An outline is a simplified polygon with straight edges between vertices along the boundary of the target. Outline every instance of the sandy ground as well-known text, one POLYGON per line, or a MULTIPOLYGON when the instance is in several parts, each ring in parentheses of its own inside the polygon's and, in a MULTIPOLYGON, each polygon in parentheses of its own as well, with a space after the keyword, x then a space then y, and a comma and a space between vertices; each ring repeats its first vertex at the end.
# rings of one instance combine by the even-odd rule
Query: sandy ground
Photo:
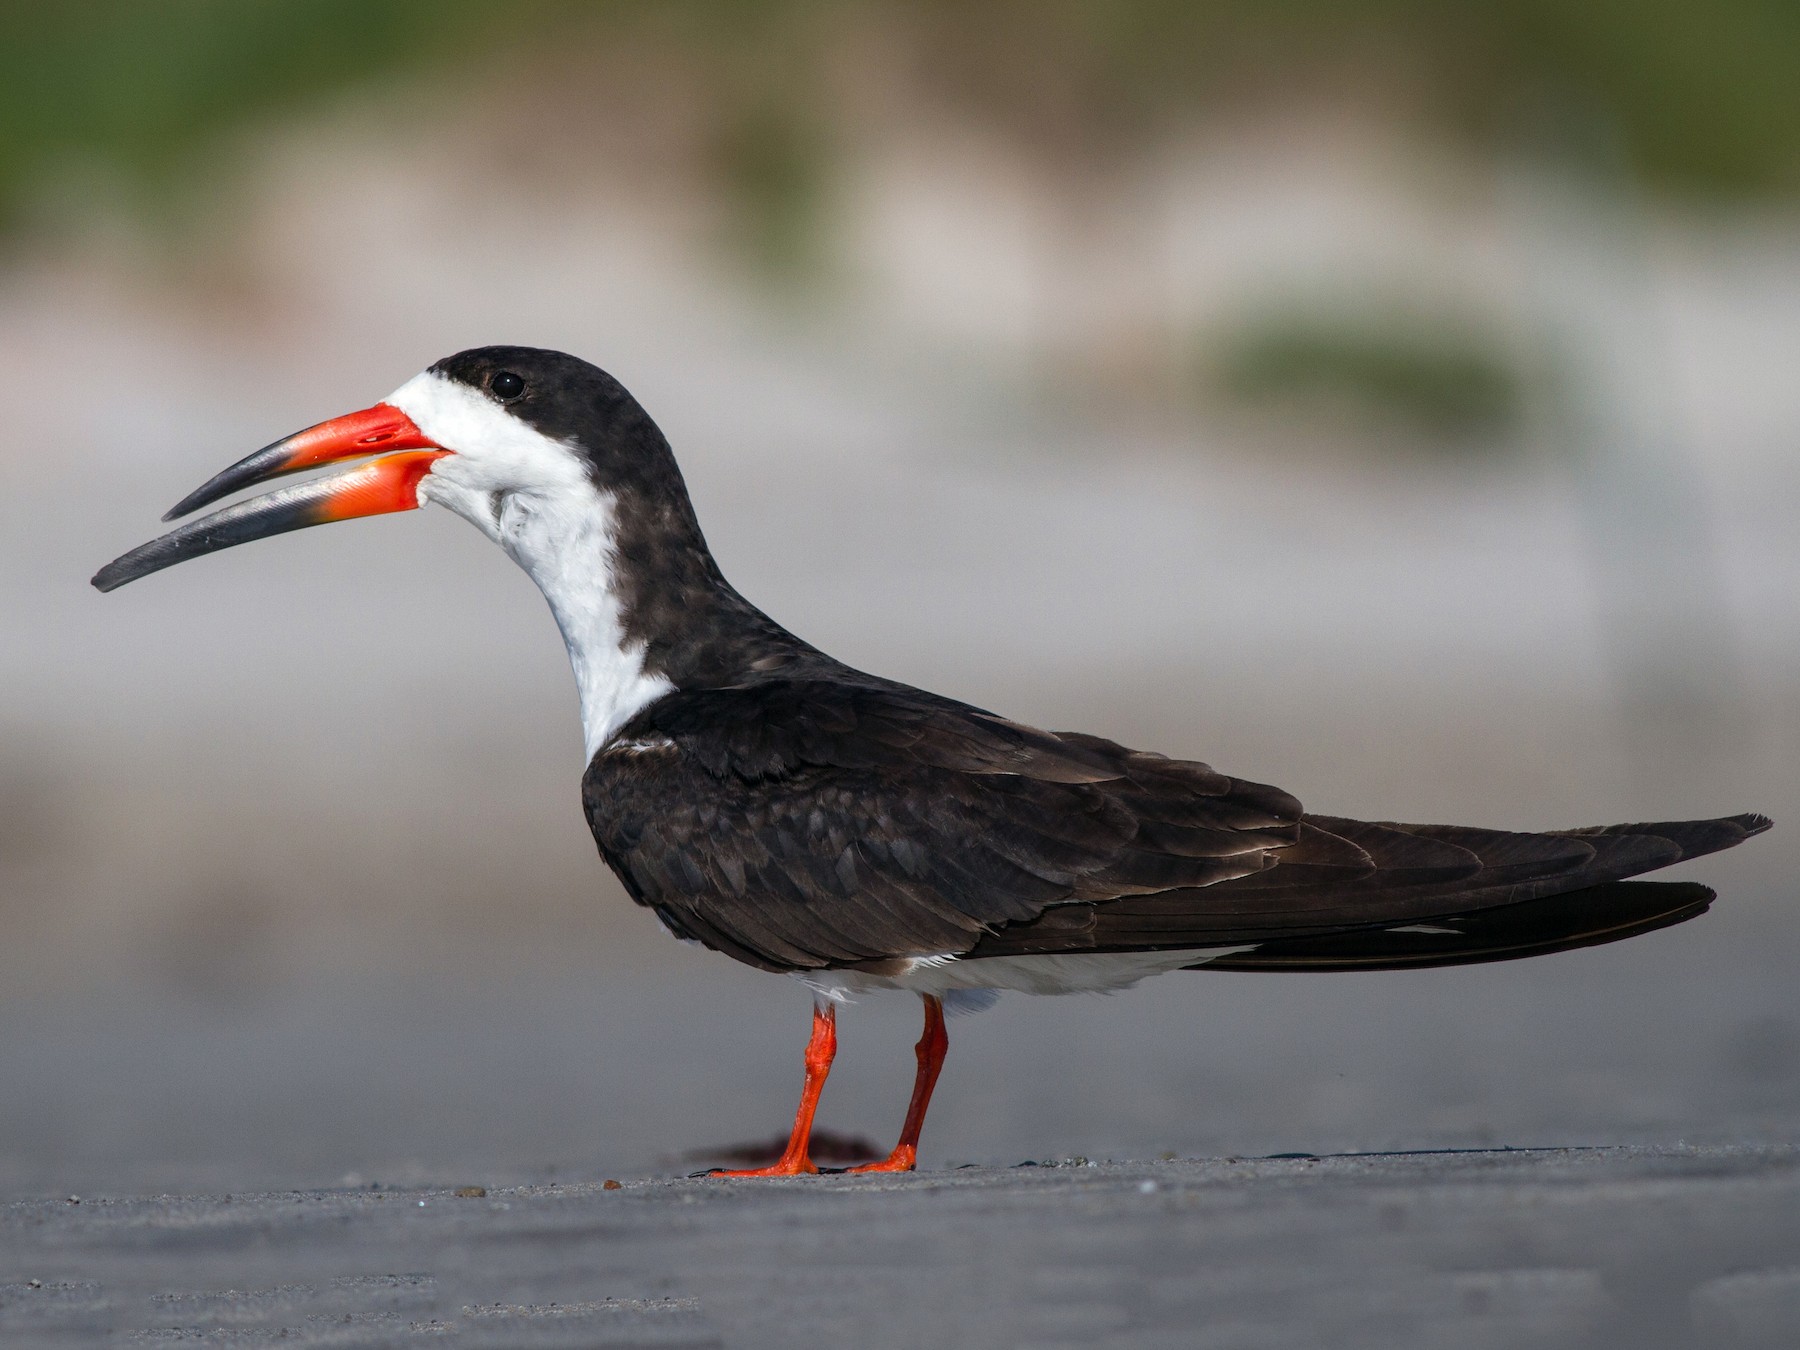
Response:
POLYGON ((0 1256, 24 1277, 0 1286, 0 1331, 10 1346, 90 1344, 115 1331, 120 1343, 509 1346, 1072 1345, 1187 1347, 1373 1346, 1787 1347, 1800 1329, 1800 1153, 1790 1148, 1619 1148, 1096 1163, 1078 1159, 881 1178, 832 1177, 772 1183, 666 1179, 488 1188, 358 1187, 229 1195, 18 1202, 0 1210, 0 1256))

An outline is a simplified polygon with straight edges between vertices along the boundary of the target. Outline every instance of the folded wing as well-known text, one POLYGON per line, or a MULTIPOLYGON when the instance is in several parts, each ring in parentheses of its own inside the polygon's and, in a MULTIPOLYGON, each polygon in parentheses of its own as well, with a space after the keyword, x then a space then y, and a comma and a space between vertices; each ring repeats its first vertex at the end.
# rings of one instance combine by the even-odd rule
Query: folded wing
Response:
MULTIPOLYGON (((599 848, 631 893, 677 933, 768 970, 815 970, 937 954, 980 957, 1163 950, 1268 944, 1264 968, 1319 968, 1324 959, 1405 962, 1429 935, 1447 958, 1450 934, 1411 934, 1400 951, 1293 946, 1361 931, 1393 930, 1592 888, 1734 844, 1768 826, 1762 817, 1531 833, 1359 821, 1307 814, 1289 793, 1087 735, 1043 732, 903 685, 814 678, 670 695, 647 709, 589 764, 583 799, 599 848)), ((1636 895, 1637 909, 1699 912, 1688 891, 1668 904, 1636 895)), ((1543 938, 1573 946, 1574 926, 1543 938)))

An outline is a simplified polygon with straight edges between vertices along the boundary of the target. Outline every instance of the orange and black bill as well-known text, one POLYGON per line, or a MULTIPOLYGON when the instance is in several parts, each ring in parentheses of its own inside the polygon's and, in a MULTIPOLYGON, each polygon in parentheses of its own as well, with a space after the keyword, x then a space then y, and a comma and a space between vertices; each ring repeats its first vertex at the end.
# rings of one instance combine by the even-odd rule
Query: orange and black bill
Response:
POLYGON ((266 447, 220 473, 163 517, 170 520, 247 486, 333 462, 389 452, 354 468, 240 502, 191 522, 116 559, 95 575, 91 584, 107 592, 147 574, 200 555, 283 532, 351 518, 416 509, 418 484, 436 460, 448 453, 425 436, 401 410, 382 404, 317 425, 266 447))

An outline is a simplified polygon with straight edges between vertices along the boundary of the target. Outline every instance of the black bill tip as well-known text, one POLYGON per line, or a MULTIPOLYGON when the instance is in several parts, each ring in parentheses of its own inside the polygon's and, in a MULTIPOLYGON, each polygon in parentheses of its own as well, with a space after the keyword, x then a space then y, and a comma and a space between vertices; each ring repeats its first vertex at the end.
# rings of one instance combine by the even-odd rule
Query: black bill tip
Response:
POLYGON ((220 472, 185 497, 160 518, 165 522, 172 521, 210 504, 240 489, 293 470, 286 463, 291 457, 291 442, 296 438, 290 436, 269 444, 220 472))
POLYGON ((144 573, 132 570, 127 564, 131 561, 131 555, 127 554, 103 567, 91 579, 91 584, 98 590, 104 593, 114 590, 144 573))
POLYGON ((277 491, 236 504, 175 529, 124 554, 99 570, 90 581, 99 590, 106 593, 151 573, 198 556, 268 536, 325 522, 331 517, 322 509, 322 500, 334 486, 329 479, 277 491))

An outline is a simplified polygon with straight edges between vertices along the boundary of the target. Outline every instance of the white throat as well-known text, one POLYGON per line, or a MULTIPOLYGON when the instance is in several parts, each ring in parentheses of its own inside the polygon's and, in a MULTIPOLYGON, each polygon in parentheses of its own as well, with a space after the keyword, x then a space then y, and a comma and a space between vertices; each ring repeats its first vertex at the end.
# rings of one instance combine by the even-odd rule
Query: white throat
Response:
POLYGON ((546 598, 563 637, 578 690, 587 758, 592 759, 636 713, 675 688, 663 676, 645 674, 643 644, 626 642, 620 601, 613 585, 613 502, 585 482, 582 496, 556 496, 518 489, 499 498, 498 520, 489 511, 474 519, 532 578, 546 598))
POLYGON ((645 673, 643 645, 626 641, 621 604, 614 583, 614 500, 595 487, 578 453, 540 433, 472 388, 427 372, 413 379, 385 401, 405 412, 429 438, 455 453, 438 460, 419 486, 419 501, 439 503, 477 526, 527 572, 546 598, 563 637, 579 693, 587 756, 591 759, 637 713, 675 688, 664 676, 645 673))

